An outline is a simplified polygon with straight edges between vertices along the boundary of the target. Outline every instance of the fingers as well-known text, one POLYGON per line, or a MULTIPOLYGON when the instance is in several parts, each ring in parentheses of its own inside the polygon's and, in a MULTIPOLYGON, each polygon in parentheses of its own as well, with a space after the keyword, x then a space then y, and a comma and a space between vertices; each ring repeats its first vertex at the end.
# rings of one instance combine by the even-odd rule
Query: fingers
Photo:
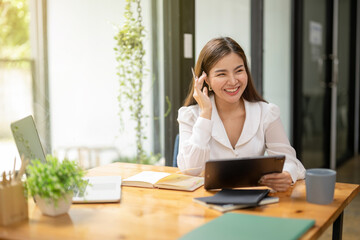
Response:
POLYGON ((202 92, 203 92, 204 95, 208 96, 208 91, 207 87, 204 87, 202 92))
POLYGON ((197 102, 201 105, 203 104, 199 103, 203 101, 201 100, 205 98, 204 97, 208 98, 208 90, 205 86, 202 90, 203 84, 207 76, 205 72, 204 71, 200 77, 200 78, 195 77, 194 80, 194 91, 193 96, 197 102))
POLYGON ((260 185, 266 186, 271 188, 275 190, 280 192, 287 191, 288 189, 291 185, 292 184, 286 183, 275 183, 265 182, 261 182, 260 185))
POLYGON ((269 187, 278 192, 283 192, 287 191, 290 187, 292 185, 280 185, 276 184, 278 185, 266 185, 269 187))
POLYGON ((284 172, 280 173, 276 173, 264 175, 260 180, 259 183, 262 185, 268 186, 277 191, 285 191, 290 187, 292 183, 292 179, 289 173, 287 172, 284 172))
POLYGON ((194 78, 195 82, 194 86, 195 90, 197 90, 201 91, 201 89, 203 85, 204 81, 207 76, 205 72, 203 72, 201 76, 199 77, 201 78, 196 77, 194 78))
POLYGON ((275 173, 267 174, 263 176, 262 176, 261 180, 273 180, 286 179, 290 181, 292 181, 291 175, 287 172, 286 171, 279 173, 275 173))
POLYGON ((194 80, 194 90, 193 97, 200 107, 201 111, 200 116, 207 119, 211 119, 212 108, 212 104, 210 99, 209 96, 209 92, 207 87, 203 88, 203 84, 207 76, 205 72, 203 72, 203 73, 200 77, 200 78, 195 77, 194 80))

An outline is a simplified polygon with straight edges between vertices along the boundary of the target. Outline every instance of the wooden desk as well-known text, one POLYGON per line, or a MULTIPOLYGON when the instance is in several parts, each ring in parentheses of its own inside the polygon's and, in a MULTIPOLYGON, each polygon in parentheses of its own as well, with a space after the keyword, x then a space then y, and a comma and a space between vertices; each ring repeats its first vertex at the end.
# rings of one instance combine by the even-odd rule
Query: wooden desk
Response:
MULTIPOLYGON (((29 220, 7 227, 0 227, 0 238, 25 239, 136 239, 176 239, 197 227, 221 215, 221 213, 207 208, 193 202, 193 197, 209 196, 213 194, 201 188, 193 192, 175 191, 159 189, 151 189, 131 187, 122 187, 122 199, 120 203, 100 204, 73 204, 68 214, 53 218, 42 215, 31 199, 29 201, 29 220)), ((316 219, 315 225, 301 239, 316 239, 337 219, 342 216, 343 211, 360 190, 359 185, 339 183, 336 184, 335 199, 331 205, 314 205, 306 202, 304 181, 300 181, 287 192, 274 194, 280 197, 280 202, 278 203, 245 210, 237 210, 237 212, 268 216, 316 219)), ((151 170, 171 172, 176 172, 178 168, 120 163, 115 163, 106 166, 102 166, 88 171, 88 176, 115 175, 120 175, 125 178, 145 170, 151 170)), ((341 218, 338 223, 342 226, 341 218)))

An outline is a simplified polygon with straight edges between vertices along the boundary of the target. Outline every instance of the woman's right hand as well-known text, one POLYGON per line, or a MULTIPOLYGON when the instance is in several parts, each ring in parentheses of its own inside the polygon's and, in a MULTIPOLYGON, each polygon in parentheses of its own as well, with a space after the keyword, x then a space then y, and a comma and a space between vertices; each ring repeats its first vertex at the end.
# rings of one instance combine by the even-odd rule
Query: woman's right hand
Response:
POLYGON ((201 88, 207 76, 205 72, 204 71, 200 77, 201 78, 195 77, 194 80, 195 80, 194 87, 194 91, 193 96, 196 101, 200 107, 201 111, 200 116, 202 117, 211 120, 212 106, 208 93, 208 91, 207 87, 204 87, 202 91, 201 88))

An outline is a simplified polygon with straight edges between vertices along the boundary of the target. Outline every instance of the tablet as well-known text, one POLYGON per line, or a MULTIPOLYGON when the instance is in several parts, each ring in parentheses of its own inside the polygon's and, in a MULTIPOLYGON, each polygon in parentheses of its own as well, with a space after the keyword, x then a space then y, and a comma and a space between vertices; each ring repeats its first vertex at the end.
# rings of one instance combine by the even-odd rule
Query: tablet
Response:
POLYGON ((285 160, 285 155, 275 155, 273 156, 267 156, 253 157, 233 159, 211 160, 207 161, 205 165, 205 177, 204 186, 206 190, 215 189, 231 188, 255 186, 259 185, 258 181, 263 175, 271 173, 281 173, 282 171, 285 160))

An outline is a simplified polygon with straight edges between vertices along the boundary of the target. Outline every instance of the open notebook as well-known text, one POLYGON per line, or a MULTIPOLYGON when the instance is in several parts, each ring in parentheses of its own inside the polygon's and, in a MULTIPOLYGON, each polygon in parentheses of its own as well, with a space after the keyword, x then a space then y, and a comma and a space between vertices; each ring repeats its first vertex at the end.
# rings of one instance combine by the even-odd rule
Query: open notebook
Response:
POLYGON ((177 190, 189 191, 193 191, 203 185, 204 181, 204 177, 196 177, 187 175, 171 173, 150 171, 144 171, 123 180, 122 185, 125 186, 146 187, 149 188, 161 188, 177 190))
MULTIPOLYGON (((30 115, 11 124, 11 128, 13 136, 17 146, 20 156, 24 156, 25 158, 30 160, 35 159, 39 159, 42 161, 46 161, 45 154, 32 116, 30 115)), ((73 202, 78 203, 107 202, 116 202, 120 201, 121 197, 121 176, 105 176, 103 177, 85 177, 89 184, 88 184, 84 195, 81 196, 75 193, 73 198, 73 202)))

